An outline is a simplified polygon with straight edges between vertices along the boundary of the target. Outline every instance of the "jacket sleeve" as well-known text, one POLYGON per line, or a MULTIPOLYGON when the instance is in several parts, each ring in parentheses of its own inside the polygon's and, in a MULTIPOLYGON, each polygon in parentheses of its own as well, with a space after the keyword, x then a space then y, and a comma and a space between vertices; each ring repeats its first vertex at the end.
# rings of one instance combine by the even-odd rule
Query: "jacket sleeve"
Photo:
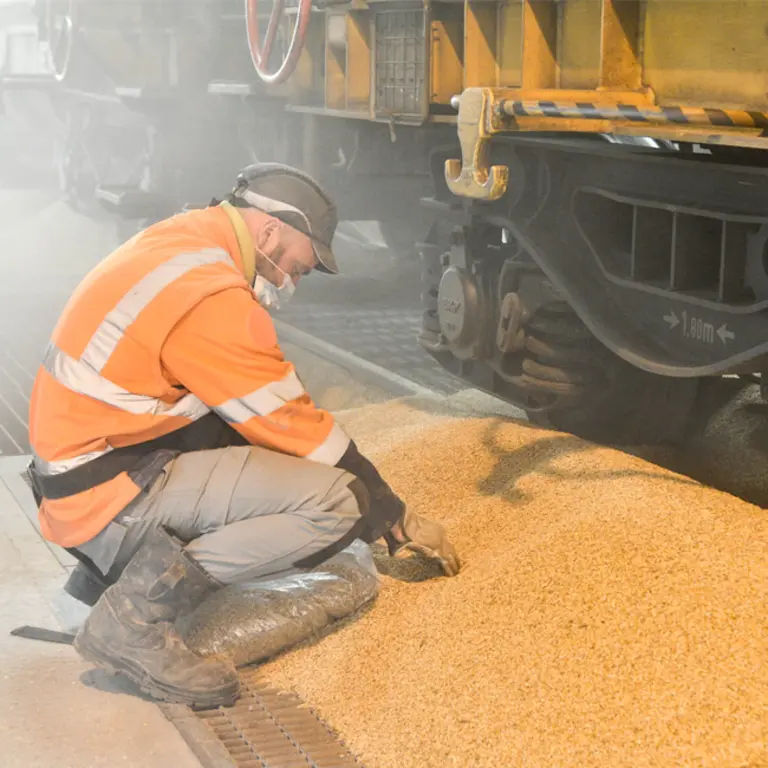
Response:
POLYGON ((315 406, 296 374, 293 365, 286 361, 279 347, 274 326, 269 315, 248 292, 242 289, 230 289, 206 298, 181 320, 167 337, 160 357, 168 378, 176 381, 195 395, 253 444, 334 466, 347 450, 350 440, 330 413, 315 406))

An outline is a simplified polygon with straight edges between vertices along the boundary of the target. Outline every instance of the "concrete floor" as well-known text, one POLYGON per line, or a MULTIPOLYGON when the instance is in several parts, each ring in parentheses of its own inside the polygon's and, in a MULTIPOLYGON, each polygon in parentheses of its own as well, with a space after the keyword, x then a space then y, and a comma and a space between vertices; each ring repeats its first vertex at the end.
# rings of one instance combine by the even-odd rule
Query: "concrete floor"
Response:
POLYGON ((60 589, 73 562, 65 552, 55 550, 42 541, 34 524, 34 503, 19 474, 25 463, 23 457, 0 458, 0 589, 3 595, 0 611, 0 762, 4 768, 113 768, 120 765, 153 768, 199 768, 199 763, 175 729, 154 703, 134 695, 119 679, 91 669, 69 646, 44 643, 9 636, 11 630, 25 623, 67 632, 79 625, 87 612, 60 589))

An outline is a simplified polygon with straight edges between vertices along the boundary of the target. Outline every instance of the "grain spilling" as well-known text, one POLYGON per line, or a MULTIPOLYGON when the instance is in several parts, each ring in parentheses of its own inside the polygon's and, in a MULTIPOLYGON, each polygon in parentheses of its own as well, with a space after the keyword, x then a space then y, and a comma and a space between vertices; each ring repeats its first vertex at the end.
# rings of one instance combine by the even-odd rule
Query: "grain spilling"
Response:
POLYGON ((417 398, 355 410, 342 415, 345 426, 414 510, 444 523, 465 565, 459 577, 422 580, 418 564, 382 563, 385 574, 377 602, 355 622, 317 643, 307 644, 265 666, 264 673, 272 683, 296 690, 345 740, 369 768, 471 766, 722 766, 768 765, 768 515, 760 509, 629 455, 515 421, 486 416, 455 398, 446 405, 417 398))

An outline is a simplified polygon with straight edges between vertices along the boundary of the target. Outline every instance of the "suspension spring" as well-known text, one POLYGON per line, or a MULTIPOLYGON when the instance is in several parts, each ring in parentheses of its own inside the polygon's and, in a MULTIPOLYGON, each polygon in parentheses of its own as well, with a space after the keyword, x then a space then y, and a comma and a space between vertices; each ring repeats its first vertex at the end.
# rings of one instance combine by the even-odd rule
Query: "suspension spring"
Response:
POLYGON ((594 338, 589 330, 564 301, 545 305, 536 312, 526 325, 521 384, 534 394, 555 395, 558 402, 564 399, 576 399, 596 390, 604 384, 606 376, 601 361, 603 348, 594 338))

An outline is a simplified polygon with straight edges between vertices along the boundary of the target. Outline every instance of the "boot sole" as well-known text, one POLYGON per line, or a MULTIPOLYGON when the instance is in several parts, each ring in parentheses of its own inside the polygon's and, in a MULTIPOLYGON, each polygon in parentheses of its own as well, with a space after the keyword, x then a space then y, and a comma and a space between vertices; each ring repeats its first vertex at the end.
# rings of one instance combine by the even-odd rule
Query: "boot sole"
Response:
POLYGON ((240 684, 238 679, 230 688, 223 689, 215 694, 191 694, 181 689, 161 684, 141 670, 135 669, 128 663, 118 664, 106 654, 91 645, 85 645, 76 638, 73 644, 77 652, 85 659, 108 672, 126 677, 132 682, 144 693, 154 699, 170 703, 179 703, 198 709, 209 709, 221 706, 230 706, 234 704, 239 695, 240 684))

